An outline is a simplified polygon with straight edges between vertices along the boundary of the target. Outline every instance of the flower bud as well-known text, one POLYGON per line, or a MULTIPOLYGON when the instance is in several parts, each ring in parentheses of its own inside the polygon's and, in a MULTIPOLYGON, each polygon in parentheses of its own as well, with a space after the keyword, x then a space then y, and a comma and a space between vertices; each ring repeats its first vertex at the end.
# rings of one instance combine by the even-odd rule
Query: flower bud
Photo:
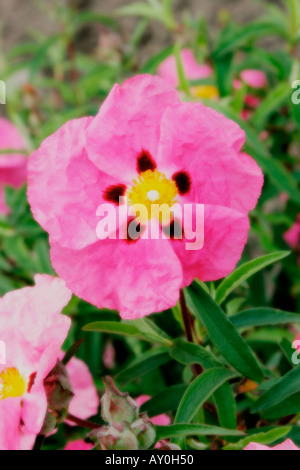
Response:
POLYGON ((129 424, 125 423, 123 424, 119 423, 115 423, 114 425, 103 427, 91 432, 88 437, 94 442, 97 447, 97 450, 138 450, 138 443, 137 438, 135 434, 132 430, 129 424))
POLYGON ((156 436, 155 428, 154 427, 146 413, 140 415, 139 419, 134 422, 131 426, 137 437, 139 448, 141 450, 146 450, 150 448, 154 444, 156 436))
POLYGON ((106 377, 103 381, 106 389, 104 394, 101 400, 101 414, 104 421, 108 423, 119 423, 124 422, 131 423, 138 418, 138 406, 134 400, 130 397, 128 393, 123 393, 118 390, 115 385, 111 377, 106 377))
POLYGON ((161 446, 160 444, 159 450, 163 450, 167 451, 174 450, 181 450, 179 446, 175 444, 173 444, 167 441, 161 440, 163 441, 160 441, 161 446))
POLYGON ((60 411, 66 409, 69 405, 74 395, 70 381, 69 375, 65 367, 59 360, 56 365, 49 374, 44 381, 44 386, 49 408, 54 411, 60 411))

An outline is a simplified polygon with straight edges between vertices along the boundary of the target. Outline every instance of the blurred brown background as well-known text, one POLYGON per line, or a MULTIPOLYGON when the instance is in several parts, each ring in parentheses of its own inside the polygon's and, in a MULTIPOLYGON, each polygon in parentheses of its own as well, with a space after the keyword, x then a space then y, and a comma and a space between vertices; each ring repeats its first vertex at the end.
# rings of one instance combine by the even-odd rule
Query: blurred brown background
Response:
MULTIPOLYGON (((0 20, 3 29, 2 33, 4 46, 4 50, 8 50, 13 45, 28 39, 30 31, 35 30, 40 30, 45 34, 49 34, 55 30, 55 25, 48 19, 46 13, 42 11, 44 7, 50 4, 52 0, 0 0, 0 20)), ((228 9, 233 17, 241 22, 252 20, 261 13, 261 2, 257 0, 175 0, 175 8, 178 13, 188 10, 193 13, 203 13, 208 20, 211 27, 214 28, 216 24, 218 12, 222 8, 228 9)), ((82 8, 89 8, 94 11, 100 12, 106 14, 110 14, 119 7, 129 4, 136 0, 129 1, 119 0, 60 0, 79 5, 82 8)), ((145 45, 149 54, 154 53, 162 47, 162 44, 167 44, 169 40, 167 32, 157 24, 153 24, 148 29, 145 45)), ((136 20, 132 19, 122 20, 125 39, 131 35, 136 20)), ((272 3, 278 3, 273 0, 272 3)))

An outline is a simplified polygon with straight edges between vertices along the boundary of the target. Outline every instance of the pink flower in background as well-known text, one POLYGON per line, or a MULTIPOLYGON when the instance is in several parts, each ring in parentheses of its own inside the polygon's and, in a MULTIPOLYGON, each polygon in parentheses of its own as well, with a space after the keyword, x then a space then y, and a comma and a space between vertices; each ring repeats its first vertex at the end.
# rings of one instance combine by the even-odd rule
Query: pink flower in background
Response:
POLYGON ((287 440, 280 444, 273 447, 268 447, 268 446, 255 443, 254 442, 249 444, 248 445, 244 450, 250 451, 255 450, 253 451, 261 450, 265 451, 266 450, 272 450, 270 451, 277 450, 281 450, 285 451, 294 450, 300 450, 290 439, 287 439, 287 440))
POLYGON ((246 69, 241 72, 240 76, 243 82, 247 84, 248 86, 252 88, 259 89, 265 88, 268 84, 268 80, 266 75, 263 71, 259 70, 251 69, 246 69))
MULTIPOLYGON (((169 416, 165 414, 162 414, 151 418, 151 422, 155 425, 162 426, 166 426, 170 424, 171 420, 169 416)), ((136 398, 135 397, 135 401, 139 407, 140 407, 149 400, 151 399, 151 396, 146 395, 142 395, 136 398)))
POLYGON ((289 246, 299 254, 299 265, 300 263, 300 213, 297 218, 295 223, 293 225, 284 235, 284 239, 289 246))
POLYGON ((34 278, 37 285, 9 293, 0 299, 0 337, 6 346, 6 365, 0 365, 0 450, 29 450, 33 446, 36 436, 41 431, 47 408, 47 403, 43 381, 55 365, 59 356, 61 347, 67 335, 70 325, 70 319, 60 313, 71 297, 71 293, 66 287, 63 280, 44 275, 38 275, 34 278))
POLYGON ((97 414, 100 402, 100 400, 91 374, 86 364, 82 361, 73 357, 67 366, 67 370, 69 374, 70 380, 74 394, 74 397, 69 406, 69 413, 78 418, 85 420, 97 414))
POLYGON ((65 450, 70 451, 88 451, 93 449, 94 447, 95 446, 91 443, 87 443, 83 440, 77 440, 67 444, 67 445, 65 448, 65 450))
MULTIPOLYGON (((127 319, 140 317, 172 307, 178 302, 180 288, 189 285, 196 276, 202 281, 217 280, 229 274, 235 267, 246 243, 249 226, 248 212, 255 207, 263 185, 263 175, 254 160, 241 151, 245 141, 245 134, 237 124, 213 110, 198 103, 180 103, 177 91, 160 78, 144 75, 128 80, 121 86, 115 85, 96 117, 70 121, 46 140, 29 160, 29 199, 34 217, 50 235, 52 265, 72 291, 85 300, 98 306, 119 310, 122 317, 127 319), (175 201, 192 213, 191 226, 178 227, 176 218, 169 225, 170 238, 163 235, 165 227, 159 226, 161 239, 148 239, 143 236, 145 228, 159 223, 151 218, 141 225, 141 235, 137 240, 120 238, 99 240, 96 231, 99 218, 96 214, 100 204, 109 204, 119 212, 119 196, 127 195, 130 204, 139 203, 151 208, 153 189, 157 199, 156 204, 164 203, 171 208, 175 201), (204 204, 204 247, 200 250, 186 251, 187 234, 195 225, 195 204, 204 204), (175 239, 174 233, 179 230, 183 233, 183 240, 175 239)), ((127 233, 129 221, 125 220, 116 230, 123 235, 127 233)))
MULTIPOLYGON (((15 154, 9 153, 0 153, 0 214, 8 214, 9 210, 5 204, 4 193, 4 186, 7 185, 17 188, 27 181, 27 159, 24 155, 16 153, 15 154)), ((25 144, 23 138, 17 129, 6 119, 0 117, 0 150, 24 150, 25 144)))
MULTIPOLYGON (((212 67, 206 64, 199 64, 196 59, 192 50, 188 49, 184 49, 181 53, 182 62, 187 79, 191 81, 196 80, 204 79, 210 77, 213 73, 212 67)), ((157 73, 160 77, 167 81, 171 86, 176 87, 179 85, 178 71, 177 66, 176 58, 174 55, 170 55, 169 57, 162 62, 158 68, 157 73)))

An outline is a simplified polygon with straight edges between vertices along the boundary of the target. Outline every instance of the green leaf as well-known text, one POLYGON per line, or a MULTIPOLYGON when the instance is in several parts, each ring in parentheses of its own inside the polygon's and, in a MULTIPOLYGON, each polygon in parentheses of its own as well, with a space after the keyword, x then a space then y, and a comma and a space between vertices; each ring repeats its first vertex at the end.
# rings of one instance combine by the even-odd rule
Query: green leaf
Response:
POLYGON ((151 320, 145 319, 138 319, 140 320, 132 321, 129 323, 110 321, 100 321, 89 324, 83 327, 83 331, 96 332, 102 332, 126 336, 132 336, 144 341, 152 342, 156 342, 160 344, 166 345, 170 345, 171 342, 167 335, 154 324, 151 320))
MULTIPOLYGON (((169 352, 172 358, 183 364, 188 365, 197 364, 197 363, 201 364, 204 369, 210 369, 216 367, 222 367, 221 363, 217 361, 213 354, 209 352, 201 346, 183 341, 179 339, 174 342, 169 352)), ((225 383, 214 393, 213 397, 215 401, 218 412, 218 415, 221 426, 232 429, 235 429, 237 425, 236 418, 236 404, 234 395, 232 389, 228 383, 225 383)))
POLYGON ((253 309, 248 309, 230 317, 230 319, 236 328, 250 328, 260 326, 273 325, 293 323, 300 323, 300 314, 296 314, 276 309, 268 308, 255 308, 253 309))
POLYGON ((261 20, 245 25, 239 30, 232 29, 232 34, 227 34, 221 44, 219 43, 213 54, 218 57, 222 56, 234 51, 239 48, 243 46, 251 41, 270 35, 277 34, 281 36, 286 37, 286 32, 283 26, 274 22, 265 20, 261 20))
POLYGON ((170 357, 166 348, 157 348, 147 352, 138 359, 130 366, 126 369, 121 372, 116 376, 116 380, 120 386, 126 385, 128 383, 153 370, 158 368, 162 365, 170 361, 170 357))
POLYGON ((283 377, 272 387, 263 394, 255 403, 252 408, 252 413, 258 413, 266 410, 277 405, 289 397, 299 392, 300 388, 300 367, 297 367, 289 372, 283 377))
POLYGON ((251 379, 256 382, 261 382, 263 379, 263 374, 255 357, 249 346, 239 334, 231 322, 226 316, 223 311, 205 291, 200 285, 193 283, 191 287, 187 291, 195 308, 194 311, 199 321, 203 323, 211 340, 218 349, 229 364, 246 377, 251 379))
POLYGON ((262 131, 264 129, 270 115, 286 102, 290 99, 291 93, 291 89, 290 84, 283 83, 279 85, 269 93, 260 106, 256 110, 251 119, 257 129, 262 131))
POLYGON ((279 427, 281 428, 276 428, 269 431, 265 433, 261 432, 261 433, 254 434, 246 438, 241 440, 235 444, 231 444, 225 447, 224 450, 241 450, 245 448, 249 444, 252 442, 258 443, 264 445, 269 445, 278 440, 283 438, 291 431, 292 427, 279 427))
POLYGON ((139 330, 135 327, 129 324, 119 322, 105 321, 100 321, 98 322, 90 323, 83 327, 83 331, 96 332, 102 332, 115 334, 119 335, 130 336, 139 336, 139 330))
POLYGON ((184 395, 180 403, 175 419, 175 424, 182 423, 190 423, 201 407, 218 388, 227 381, 238 376, 238 374, 225 368, 214 368, 204 372, 191 383, 184 395))
POLYGON ((142 405, 141 410, 143 412, 147 412, 148 416, 153 417, 157 416, 161 414, 170 412, 177 409, 181 400, 183 395, 188 387, 186 384, 181 384, 172 386, 171 386, 163 390, 154 396, 152 398, 142 405))
POLYGON ((174 424, 176 425, 164 426, 156 426, 156 439, 158 440, 177 437, 193 436, 240 436, 244 434, 243 432, 235 430, 222 428, 222 427, 213 426, 202 424, 174 424))
POLYGON ((213 354, 209 352, 201 346, 196 344, 189 343, 180 339, 174 341, 172 346, 169 351, 171 357, 181 363, 185 365, 200 364, 206 369, 223 366, 216 359, 213 354))
POLYGON ((144 18, 155 19, 159 21, 163 20, 161 11, 153 8, 153 7, 145 3, 137 2, 138 3, 133 3, 120 8, 117 10, 117 14, 121 16, 140 16, 144 18))
POLYGON ((232 273, 224 279, 218 287, 216 293, 216 301, 218 304, 222 304, 229 294, 233 291, 244 282, 252 276, 261 270, 270 265, 288 256, 291 252, 283 251, 272 253, 250 261, 244 264, 239 267, 232 273))

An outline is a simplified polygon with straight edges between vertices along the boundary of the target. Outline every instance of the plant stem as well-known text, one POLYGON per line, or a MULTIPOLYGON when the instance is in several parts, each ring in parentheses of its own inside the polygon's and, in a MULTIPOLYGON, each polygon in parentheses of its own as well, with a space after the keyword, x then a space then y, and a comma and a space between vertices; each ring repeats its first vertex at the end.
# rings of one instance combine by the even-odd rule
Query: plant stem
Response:
MULTIPOLYGON (((180 304, 183 321, 185 330, 186 337, 188 342, 193 343, 193 319, 191 314, 187 306, 186 301, 183 290, 181 288, 180 295, 180 304)), ((193 372, 196 376, 200 375, 203 371, 203 370, 200 364, 195 364, 191 366, 193 372)))
POLYGON ((93 430, 98 429, 102 426, 98 424, 87 420, 82 420, 71 414, 68 414, 66 418, 66 420, 70 421, 78 426, 93 430))

